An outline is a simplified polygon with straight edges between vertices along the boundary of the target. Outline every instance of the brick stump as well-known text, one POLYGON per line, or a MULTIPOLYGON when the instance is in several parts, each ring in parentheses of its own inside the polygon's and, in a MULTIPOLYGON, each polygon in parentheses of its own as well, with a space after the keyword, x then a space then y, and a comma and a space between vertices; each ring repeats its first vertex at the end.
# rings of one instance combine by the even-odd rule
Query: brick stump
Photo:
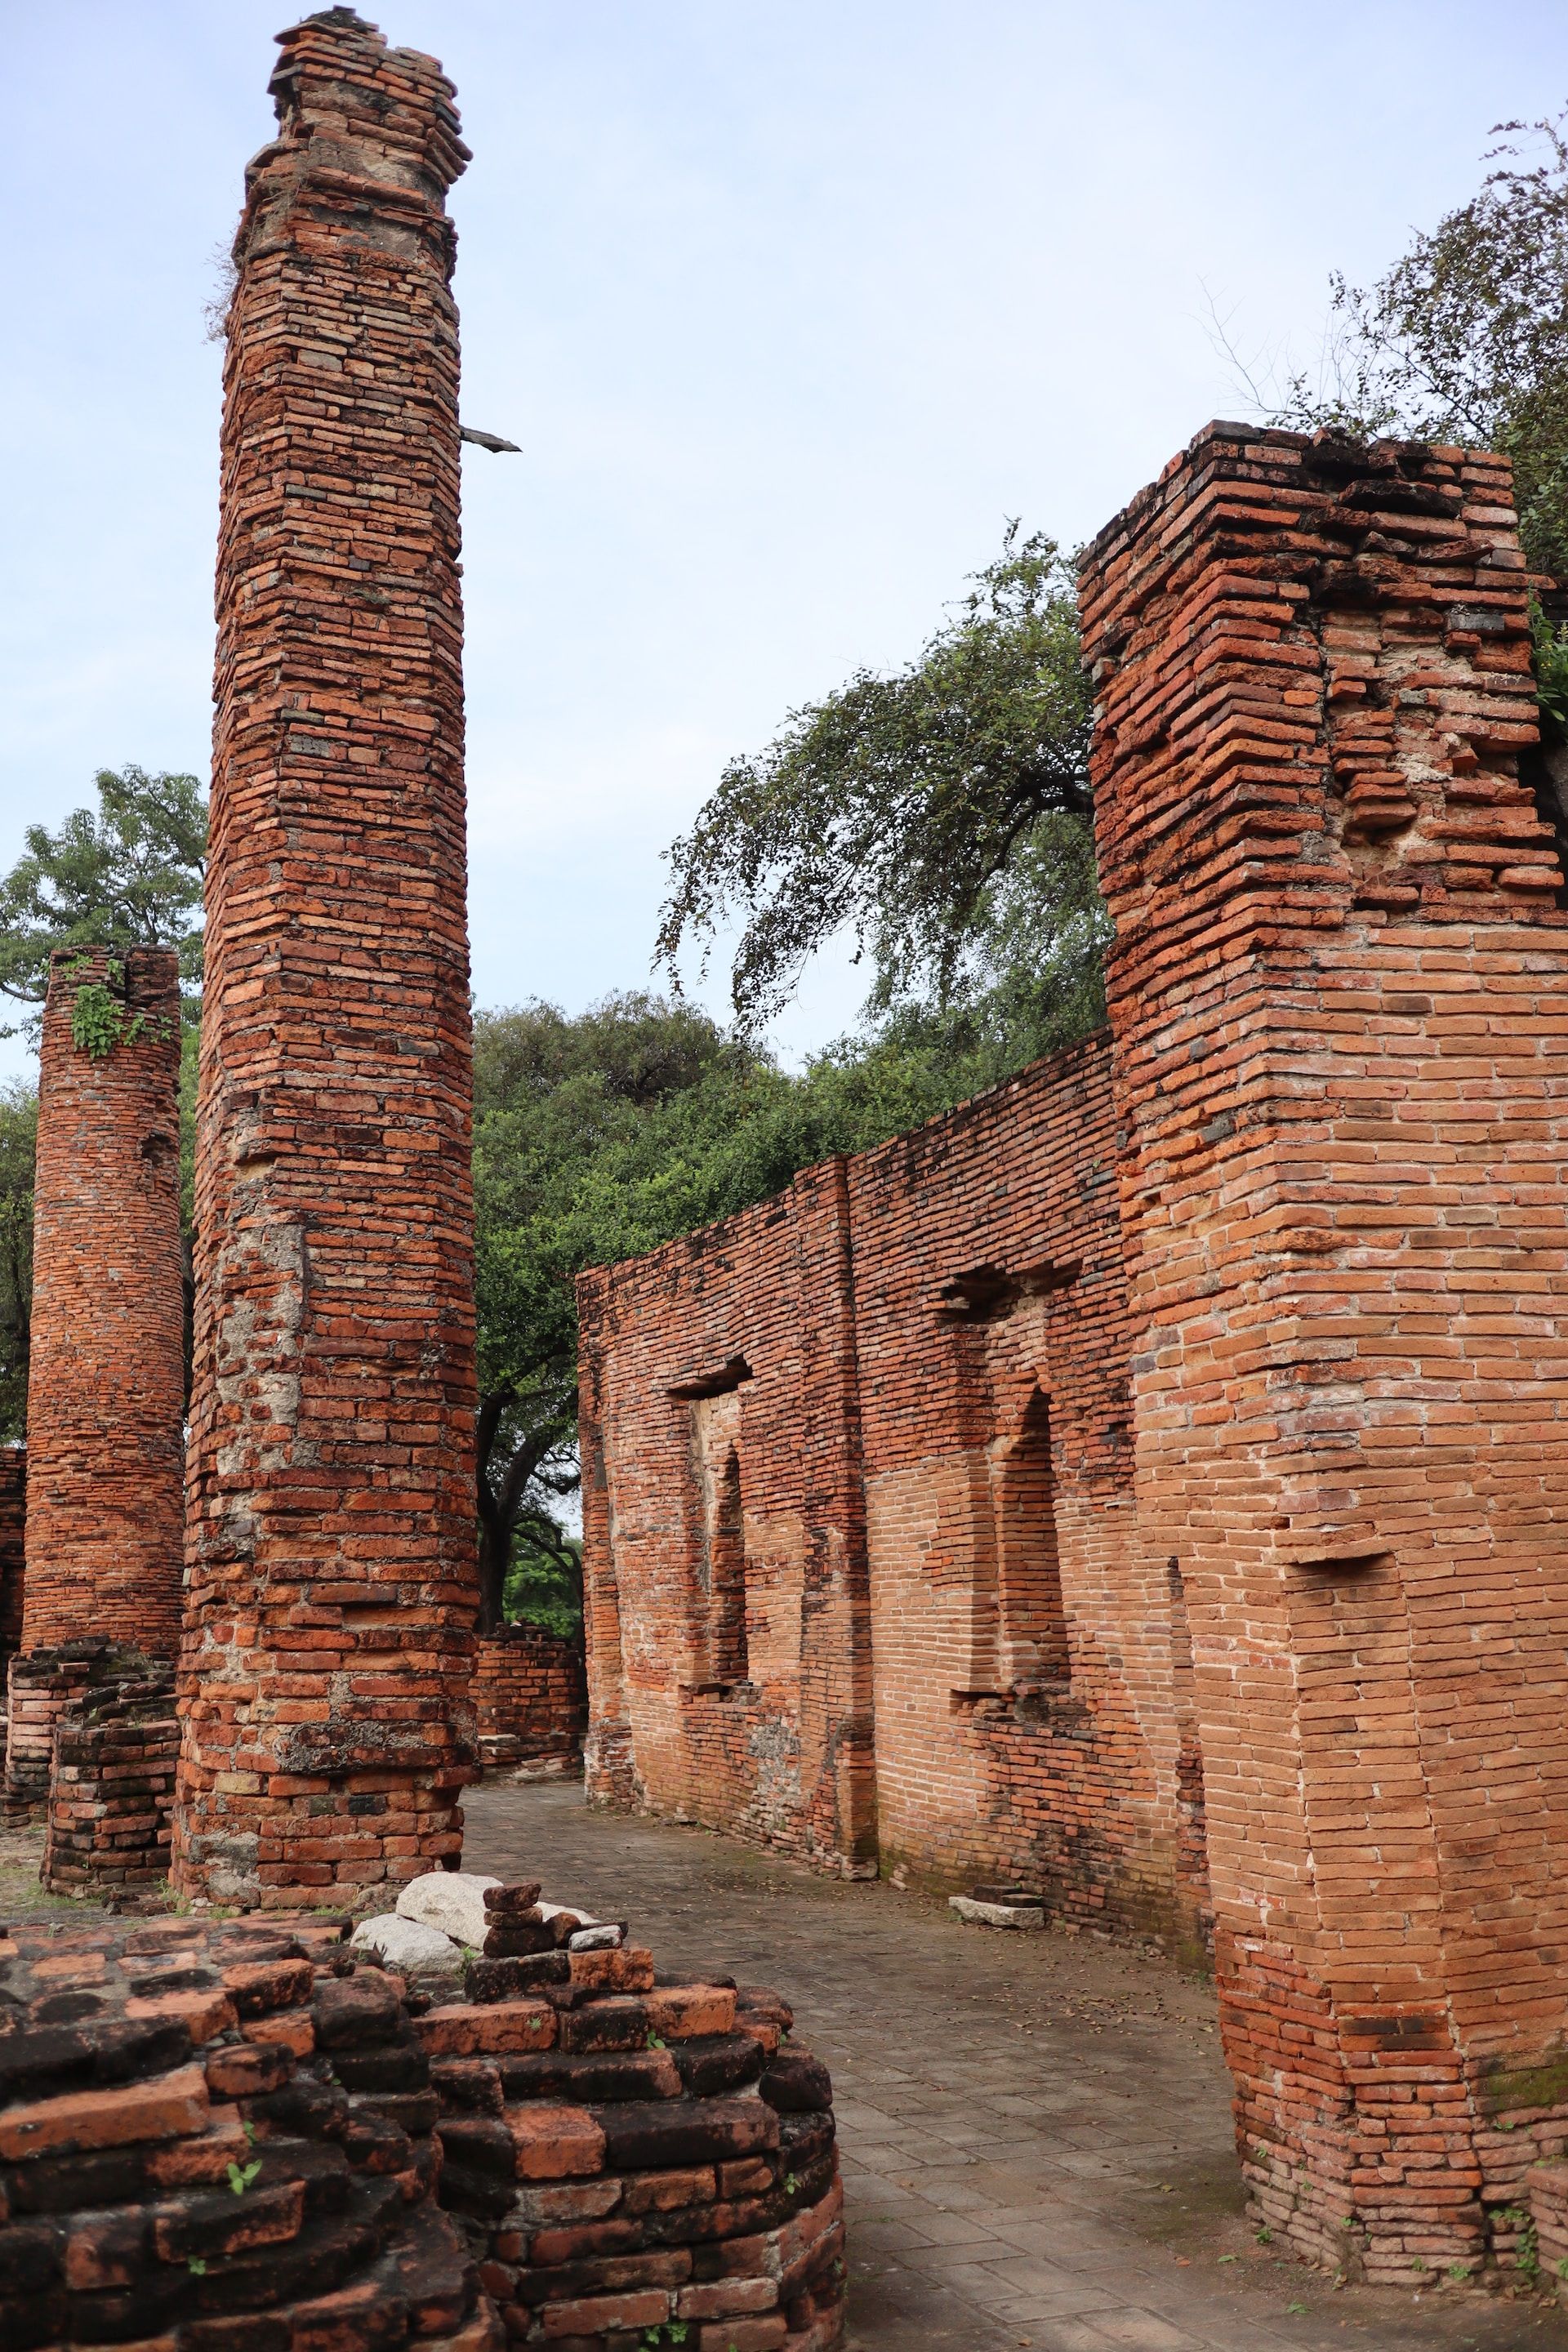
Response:
POLYGON ((759 1989, 658 1981, 646 1949, 571 1949, 540 1916, 531 1887, 497 1890, 513 1905, 495 1942, 546 1944, 529 1958, 483 1958, 442 2003, 344 1950, 345 1921, 276 1914, 265 1920, 170 1920, 72 1934, 25 1927, 0 1940, 8 2022, 0 2048, 0 2342, 19 2351, 125 2343, 178 2352, 500 2352, 503 2343, 605 2352, 679 2344, 702 2352, 832 2352, 842 2342, 845 2230, 828 2072, 791 2042, 789 2004, 759 1989))
POLYGON ((387 44, 348 9, 331 9, 285 33, 273 85, 279 131, 249 167, 227 327, 217 590, 216 713, 196 1164, 196 1318, 187 1532, 188 1605, 180 1695, 184 1729, 173 1878, 187 1895, 286 1906, 308 1890, 404 1880, 460 1853, 460 1790, 477 1769, 468 1683, 477 1595, 470 1062, 460 669, 458 350, 445 192, 465 165, 450 86, 433 59, 387 44))
POLYGON ((52 1894, 107 1894, 151 1889, 166 1878, 179 1737, 173 1668, 148 1664, 140 1675, 124 1666, 106 1689, 87 1692, 58 1717, 54 1732, 42 1883, 52 1894))

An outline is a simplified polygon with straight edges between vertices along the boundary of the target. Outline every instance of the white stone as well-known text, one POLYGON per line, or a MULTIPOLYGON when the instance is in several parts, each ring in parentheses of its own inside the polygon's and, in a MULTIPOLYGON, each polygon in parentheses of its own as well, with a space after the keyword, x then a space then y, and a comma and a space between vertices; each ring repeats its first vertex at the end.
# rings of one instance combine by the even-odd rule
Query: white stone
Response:
POLYGON ((967 1923, 1004 1928, 1023 1929, 1043 1929, 1045 1923, 1044 1911, 1040 1906, 1016 1906, 982 1902, 970 1897, 955 1895, 949 1898, 951 1907, 967 1923))
POLYGON ((399 1916, 436 1928, 476 1952, 482 1951, 489 1926, 484 1906, 484 1891, 504 1884, 493 1876, 437 1871, 411 1880, 400 1892, 395 1908, 399 1916))
POLYGON ((423 1923, 387 1913, 363 1920, 356 1927, 351 1938, 351 1948, 375 1954, 391 1969, 412 1979, 442 1979, 455 1984, 461 1977, 465 1964, 462 1952, 448 1936, 423 1923))
POLYGON ((626 1939, 623 1926, 612 1923, 599 1923, 586 1926, 568 1936, 567 1948, 570 1951, 585 1951, 620 1948, 626 1939))

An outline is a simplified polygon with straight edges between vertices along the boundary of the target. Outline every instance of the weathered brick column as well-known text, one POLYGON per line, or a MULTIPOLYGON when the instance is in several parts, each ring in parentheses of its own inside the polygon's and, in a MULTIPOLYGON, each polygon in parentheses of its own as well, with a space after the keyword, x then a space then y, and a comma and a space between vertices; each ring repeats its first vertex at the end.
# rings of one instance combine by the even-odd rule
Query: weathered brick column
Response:
POLYGON ((171 1659, 178 1645, 181 1610, 184 1444, 183 1298, 178 1187, 179 998, 176 958, 170 950, 135 949, 123 955, 57 953, 51 971, 41 1039, 26 1469, 26 1579, 22 1648, 30 1654, 85 1633, 101 1635, 171 1659), (117 1043, 104 1026, 96 1053, 75 1042, 72 1019, 85 989, 89 1010, 121 1027, 117 1043))
POLYGON ((75 1693, 79 1676, 61 1654, 82 1638, 111 1643, 145 1673, 147 1658, 173 1659, 179 1641, 183 1562, 184 1386, 177 1097, 181 1023, 176 961, 171 950, 57 952, 49 978, 41 1039, 26 1492, 26 1558, 19 1654, 12 1658, 6 1804, 13 1816, 37 1810, 45 1798, 51 1724, 75 1693))
POLYGON ((1537 743, 1524 584, 1504 463, 1452 450, 1342 442, 1215 425, 1092 544, 1082 573, 1086 646, 1100 697, 1095 760, 1100 870, 1117 929, 1110 992, 1125 1144, 1123 1213, 1134 1315, 1137 1499, 1142 1543, 1180 1572, 1190 1621, 1226 2035, 1247 2172, 1260 2214, 1303 2250, 1412 2280, 1505 2241, 1524 2162, 1561 2140, 1568 2097, 1561 2031, 1568 1992, 1568 930, 1555 847, 1519 771, 1537 743))
POLYGON ((274 83, 280 131, 249 166, 227 333, 217 595, 216 716, 197 1169, 196 1325, 175 1884, 191 1893, 277 1906, 335 1883, 403 1880, 459 1853, 459 1788, 474 1775, 472 1717, 465 1697, 476 1596, 468 974, 465 923, 457 317, 449 288, 455 238, 442 200, 464 163, 450 87, 430 58, 392 48, 348 10, 331 10, 284 34, 274 83))

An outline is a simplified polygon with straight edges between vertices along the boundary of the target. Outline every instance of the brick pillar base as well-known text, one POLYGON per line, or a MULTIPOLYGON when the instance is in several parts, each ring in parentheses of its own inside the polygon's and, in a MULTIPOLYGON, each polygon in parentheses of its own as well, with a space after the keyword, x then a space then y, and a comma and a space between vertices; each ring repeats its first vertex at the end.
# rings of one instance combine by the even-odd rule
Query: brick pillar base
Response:
POLYGON ((61 1714, 55 1727, 53 1767, 48 1793, 47 1831, 41 1876, 46 1889, 56 1894, 98 1894, 150 1887, 167 1876, 179 1733, 173 1669, 140 1664, 140 1672, 129 1669, 106 1689, 93 1689, 61 1714))
POLYGON ((11 1660, 8 1675, 8 1727, 5 1790, 5 1816, 14 1826, 39 1817, 47 1807, 56 1728, 64 1713, 96 1692, 117 1688, 123 1679, 143 1677, 151 1671, 145 1657, 100 1637, 86 1637, 11 1660))

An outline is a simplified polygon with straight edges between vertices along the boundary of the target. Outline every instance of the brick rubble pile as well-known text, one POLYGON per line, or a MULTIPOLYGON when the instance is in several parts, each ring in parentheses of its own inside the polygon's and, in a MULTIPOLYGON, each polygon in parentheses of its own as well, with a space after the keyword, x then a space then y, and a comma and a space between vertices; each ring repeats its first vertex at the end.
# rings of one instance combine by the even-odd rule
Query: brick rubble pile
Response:
POLYGON ((346 1948, 347 1922, 301 1915, 228 1921, 163 1920, 131 1930, 20 1929, 0 1942, 0 2340, 9 2352, 117 2341, 178 2352, 496 2352, 507 2339, 572 2352, 638 2352, 648 2343, 685 2344, 694 2352, 826 2352, 842 2341, 843 2226, 827 2072, 789 2042, 791 2011, 776 1996, 728 1984, 665 1983, 620 1927, 538 1901, 538 1886, 480 1883, 484 1948, 468 1967, 466 1996, 436 2000, 346 1948))

